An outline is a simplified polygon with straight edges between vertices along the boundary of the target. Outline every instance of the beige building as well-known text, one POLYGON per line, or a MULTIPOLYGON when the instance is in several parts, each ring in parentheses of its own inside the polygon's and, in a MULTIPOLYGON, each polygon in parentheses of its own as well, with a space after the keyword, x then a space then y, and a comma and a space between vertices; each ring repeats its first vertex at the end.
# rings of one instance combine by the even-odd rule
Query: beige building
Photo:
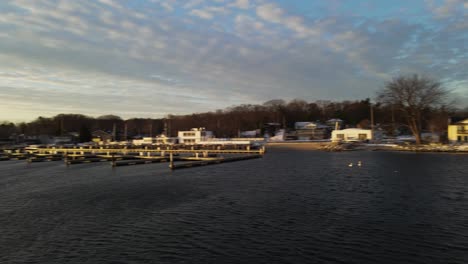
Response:
POLYGON ((93 132, 92 133, 92 141, 96 143, 108 143, 112 141, 112 134, 106 132, 102 130, 97 130, 93 132))
POLYGON ((448 140, 452 143, 468 143, 468 119, 465 119, 465 120, 452 124, 451 123, 448 127, 448 140))

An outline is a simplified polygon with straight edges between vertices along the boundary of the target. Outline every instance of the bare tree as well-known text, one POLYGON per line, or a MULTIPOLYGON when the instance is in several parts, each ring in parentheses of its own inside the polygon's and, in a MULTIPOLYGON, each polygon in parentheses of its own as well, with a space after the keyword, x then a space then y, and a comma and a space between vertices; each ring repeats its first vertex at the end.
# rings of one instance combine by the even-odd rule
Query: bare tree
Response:
POLYGON ((392 106, 401 112, 405 119, 408 126, 415 137, 417 145, 421 143, 421 135, 423 120, 423 116, 424 112, 443 103, 448 95, 448 91, 443 88, 440 82, 427 77, 421 77, 416 74, 409 76, 399 76, 388 82, 382 90, 378 92, 378 99, 381 103, 392 106))

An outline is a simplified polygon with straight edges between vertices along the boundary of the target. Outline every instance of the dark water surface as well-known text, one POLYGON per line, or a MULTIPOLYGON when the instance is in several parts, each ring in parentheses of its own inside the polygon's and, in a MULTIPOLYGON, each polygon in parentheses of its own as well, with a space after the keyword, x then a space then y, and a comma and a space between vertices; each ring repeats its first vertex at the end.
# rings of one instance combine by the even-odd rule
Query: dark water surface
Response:
POLYGON ((263 159, 245 161, 170 172, 166 164, 157 164, 112 168, 108 163, 66 166, 61 162, 53 162, 28 164, 23 161, 0 162, 0 263, 453 263, 468 264, 468 155, 367 152, 329 153, 322 152, 280 150, 270 150, 263 159), (355 166, 360 159, 363 166, 355 166))

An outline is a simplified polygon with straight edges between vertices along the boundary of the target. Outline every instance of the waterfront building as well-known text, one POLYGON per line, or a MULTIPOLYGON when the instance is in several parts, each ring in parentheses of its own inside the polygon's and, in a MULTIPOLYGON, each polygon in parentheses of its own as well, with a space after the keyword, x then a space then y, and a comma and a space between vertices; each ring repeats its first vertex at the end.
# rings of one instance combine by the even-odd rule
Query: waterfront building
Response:
POLYGON ((264 136, 267 138, 272 137, 280 130, 281 126, 282 127, 280 123, 269 122, 264 124, 263 125, 264 136))
POLYGON ((267 140, 270 141, 274 142, 277 141, 284 141, 286 137, 286 133, 285 129, 281 129, 277 131, 274 136, 271 137, 267 140))
POLYGON ((158 144, 176 144, 178 142, 178 138, 176 137, 168 137, 164 134, 160 135, 153 139, 155 139, 155 143, 158 144))
POLYGON ((468 143, 468 118, 466 119, 456 123, 448 125, 448 138, 449 142, 454 143, 468 143))
POLYGON ((112 134, 104 131, 102 130, 97 130, 93 132, 92 133, 92 141, 98 143, 107 143, 111 141, 112 139, 112 134))
POLYGON ((368 129, 350 128, 346 128, 348 129, 336 130, 332 131, 332 138, 331 138, 333 142, 348 142, 367 141, 372 140, 374 139, 373 135, 372 130, 368 129))
POLYGON ((187 131, 179 131, 178 133, 178 137, 179 143, 184 144, 197 144, 203 141, 209 141, 207 140, 214 138, 213 133, 214 132, 205 130, 205 128, 192 128, 191 130, 187 131))
POLYGON ((258 137, 261 133, 260 129, 255 129, 257 130, 244 131, 240 131, 239 136, 243 138, 253 138, 258 137))
POLYGON ((345 122, 341 119, 335 118, 331 119, 330 119, 325 122, 327 126, 328 126, 334 129, 341 129, 343 127, 344 123, 345 122))
POLYGON ((156 142, 156 138, 150 137, 141 137, 143 138, 134 139, 132 140, 132 144, 135 145, 150 145, 156 142))
POLYGON ((132 140, 132 144, 135 145, 160 145, 173 144, 177 143, 177 138, 169 137, 168 137, 164 135, 159 135, 161 136, 153 137, 143 137, 135 139, 132 140))
POLYGON ((329 130, 330 132, 329 126, 323 125, 318 123, 310 122, 296 122, 294 126, 296 131, 295 134, 298 140, 319 140, 329 138, 330 135, 329 130))
POLYGON ((42 135, 40 135, 36 137, 37 141, 41 144, 56 145, 69 144, 74 143, 74 138, 72 135, 58 136, 42 135))

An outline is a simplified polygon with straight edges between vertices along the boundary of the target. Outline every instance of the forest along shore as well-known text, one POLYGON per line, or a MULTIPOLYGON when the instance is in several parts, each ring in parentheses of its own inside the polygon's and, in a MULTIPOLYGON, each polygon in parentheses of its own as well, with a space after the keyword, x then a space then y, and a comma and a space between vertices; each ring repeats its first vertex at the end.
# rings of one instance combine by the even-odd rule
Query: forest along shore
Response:
POLYGON ((462 153, 468 153, 468 145, 458 145, 436 144, 423 144, 419 145, 401 144, 382 144, 360 143, 356 142, 348 143, 324 142, 289 142, 271 142, 266 144, 267 148, 278 149, 284 148, 285 149, 308 150, 335 151, 355 151, 359 150, 376 151, 401 151, 424 152, 439 152, 462 153))

